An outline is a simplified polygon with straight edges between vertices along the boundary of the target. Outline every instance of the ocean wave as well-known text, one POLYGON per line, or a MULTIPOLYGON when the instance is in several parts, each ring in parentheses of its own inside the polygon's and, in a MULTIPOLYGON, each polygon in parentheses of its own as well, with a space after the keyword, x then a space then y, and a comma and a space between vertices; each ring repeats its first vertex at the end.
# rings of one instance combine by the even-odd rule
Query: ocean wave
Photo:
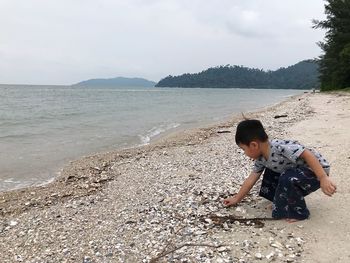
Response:
POLYGON ((2 128, 6 128, 16 126, 23 126, 24 122, 23 120, 14 120, 12 121, 0 121, 0 127, 2 128))
POLYGON ((0 180, 0 191, 5 191, 9 189, 13 190, 18 189, 19 189, 32 185, 32 181, 24 180, 20 180, 13 178, 5 178, 7 179, 0 180))
POLYGON ((9 139, 24 139, 36 137, 40 137, 45 135, 49 132, 36 132, 38 133, 30 132, 22 132, 24 133, 16 134, 10 134, 2 135, 1 134, 0 139, 8 140, 9 139))
POLYGON ((178 123, 171 123, 169 124, 162 124, 158 126, 156 126, 147 131, 146 134, 142 135, 138 135, 141 141, 141 144, 144 145, 149 144, 151 140, 151 139, 160 134, 172 129, 179 127, 181 125, 178 123))

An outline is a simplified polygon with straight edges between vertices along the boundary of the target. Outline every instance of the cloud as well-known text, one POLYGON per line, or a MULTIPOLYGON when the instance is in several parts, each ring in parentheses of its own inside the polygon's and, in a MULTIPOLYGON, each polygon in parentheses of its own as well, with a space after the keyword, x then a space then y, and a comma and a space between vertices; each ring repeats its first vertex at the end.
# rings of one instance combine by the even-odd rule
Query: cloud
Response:
POLYGON ((70 84, 86 78, 124 76, 139 76, 157 80, 169 74, 180 74, 186 72, 196 72, 211 66, 226 64, 237 64, 269 69, 290 65, 302 59, 310 58, 320 55, 320 50, 314 42, 322 40, 324 32, 311 29, 311 18, 323 19, 323 2, 318 0, 288 0, 284 1, 270 0, 210 0, 206 1, 194 0, 98 0, 54 0, 50 1, 40 0, 1 0, 0 5, 0 83, 70 84))

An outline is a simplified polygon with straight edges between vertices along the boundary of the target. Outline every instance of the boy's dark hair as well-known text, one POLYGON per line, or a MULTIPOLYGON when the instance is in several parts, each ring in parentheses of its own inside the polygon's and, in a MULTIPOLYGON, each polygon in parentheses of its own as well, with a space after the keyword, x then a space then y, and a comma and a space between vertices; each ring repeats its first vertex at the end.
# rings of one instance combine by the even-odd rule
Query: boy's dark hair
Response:
POLYGON ((268 135, 267 135, 261 122, 258 120, 246 119, 248 120, 241 121, 238 125, 236 131, 235 140, 237 145, 240 144, 249 145, 252 141, 257 140, 264 142, 268 140, 268 135))

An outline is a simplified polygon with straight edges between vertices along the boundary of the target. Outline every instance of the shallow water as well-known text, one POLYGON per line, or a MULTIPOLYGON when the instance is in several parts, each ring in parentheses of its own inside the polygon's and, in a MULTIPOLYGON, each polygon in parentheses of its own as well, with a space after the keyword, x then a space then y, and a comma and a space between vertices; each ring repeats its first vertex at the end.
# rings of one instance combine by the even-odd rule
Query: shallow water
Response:
POLYGON ((7 190, 42 183, 54 178, 63 166, 70 160, 94 153, 145 144, 149 143, 153 137, 178 127, 183 128, 197 126, 207 123, 217 122, 227 118, 235 112, 245 112, 276 103, 292 95, 304 92, 299 90, 275 90, 229 89, 131 88, 87 88, 64 86, 22 86, 0 85, 0 190, 7 190))

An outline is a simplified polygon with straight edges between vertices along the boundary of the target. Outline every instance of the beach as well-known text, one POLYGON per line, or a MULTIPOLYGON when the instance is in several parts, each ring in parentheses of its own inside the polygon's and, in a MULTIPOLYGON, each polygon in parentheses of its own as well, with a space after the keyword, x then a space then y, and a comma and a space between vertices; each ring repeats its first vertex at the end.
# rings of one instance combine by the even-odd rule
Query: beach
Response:
POLYGON ((71 161, 97 153, 135 147, 148 144, 157 137, 162 137, 167 133, 172 133, 176 130, 184 130, 224 121, 235 112, 255 110, 269 105, 273 105, 291 96, 304 92, 300 90, 276 89, 210 89, 182 88, 110 87, 101 87, 91 88, 64 86, 52 86, 0 85, 0 192, 33 186, 52 181, 60 172, 61 168, 71 161))
POLYGON ((350 235, 350 214, 346 208, 349 201, 349 182, 346 177, 349 173, 350 147, 349 133, 350 123, 350 93, 307 93, 292 97, 281 103, 255 112, 244 113, 244 117, 261 119, 271 138, 286 138, 294 139, 321 152, 331 164, 331 177, 338 186, 337 193, 331 198, 324 195, 320 190, 306 198, 311 214, 310 219, 290 224, 282 220, 271 220, 271 212, 267 207, 269 203, 258 197, 259 184, 255 187, 242 203, 234 207, 227 208, 222 205, 223 199, 237 192, 251 169, 252 163, 234 143, 235 128, 242 115, 236 114, 227 122, 211 126, 179 132, 160 139, 149 145, 136 148, 98 154, 72 162, 66 166, 58 178, 49 184, 0 193, 0 251, 2 262, 272 262, 346 262, 350 260, 349 246, 346 241, 350 235))

